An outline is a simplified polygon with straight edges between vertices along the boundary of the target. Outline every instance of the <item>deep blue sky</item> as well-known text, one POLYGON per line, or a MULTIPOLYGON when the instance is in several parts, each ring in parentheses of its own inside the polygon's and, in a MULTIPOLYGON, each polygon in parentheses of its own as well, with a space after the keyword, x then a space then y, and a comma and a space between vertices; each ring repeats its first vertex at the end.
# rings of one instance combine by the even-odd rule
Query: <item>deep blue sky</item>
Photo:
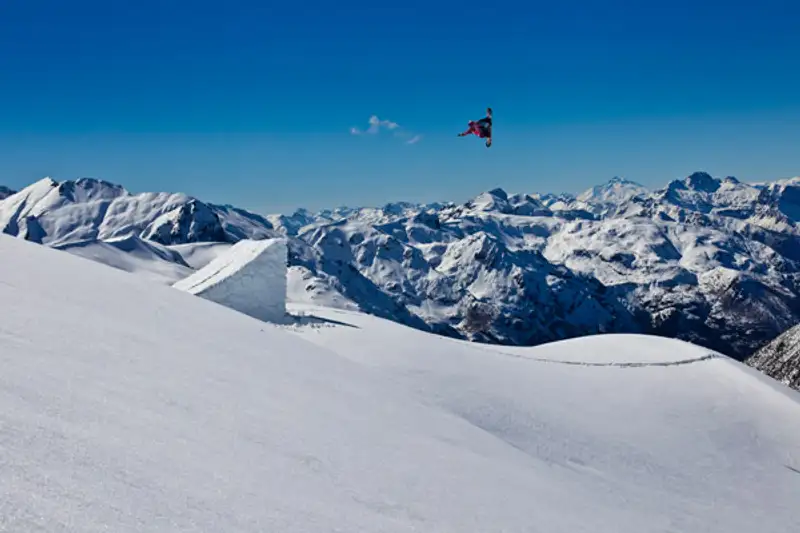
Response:
POLYGON ((147 190, 183 191, 215 203, 231 203, 262 212, 288 212, 299 206, 376 205, 395 200, 461 200, 499 185, 511 192, 578 191, 619 174, 655 187, 699 169, 752 181, 800 174, 800 43, 797 37, 800 3, 787 0, 734 1, 606 2, 380 1, 168 0, 0 0, 0 183, 19 188, 46 175, 63 180, 87 175, 121 183, 134 193, 147 190), (488 104, 495 110, 495 144, 488 150, 475 137, 457 138, 469 118, 479 118, 488 104), (409 144, 388 130, 376 135, 351 135, 350 127, 366 129, 370 115, 399 123, 402 134, 423 136, 419 143, 409 144))

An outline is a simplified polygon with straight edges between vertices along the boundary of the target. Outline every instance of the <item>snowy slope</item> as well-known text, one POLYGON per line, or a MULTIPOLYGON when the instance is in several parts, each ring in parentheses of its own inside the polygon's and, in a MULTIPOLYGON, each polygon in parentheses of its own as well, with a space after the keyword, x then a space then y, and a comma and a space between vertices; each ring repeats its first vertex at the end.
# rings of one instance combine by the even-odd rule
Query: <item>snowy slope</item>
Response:
POLYGON ((5 186, 0 185, 0 200, 2 200, 16 193, 17 192, 5 186))
POLYGON ((192 268, 198 270, 212 261, 227 251, 232 245, 232 243, 222 242, 198 242, 194 243, 187 243, 179 245, 171 245, 166 247, 179 254, 182 260, 192 268))
POLYGON ((785 332, 745 360, 745 363, 773 378, 795 389, 800 391, 800 323, 785 332))
POLYGON ((11 531, 341 531, 487 531, 597 533, 794 531, 800 527, 796 505, 800 482, 799 396, 747 367, 681 342, 637 336, 599 336, 525 349, 478 345, 431 335, 363 314, 332 309, 310 309, 315 316, 288 328, 264 323, 211 302, 63 252, 0 235, 0 301, 15 303, 0 308, 0 443, 4 465, 0 472, 0 529, 11 531))
POLYGON ((431 404, 457 415, 528 457, 537 477, 549 488, 530 496, 539 531, 782 531, 798 527, 800 516, 793 503, 800 492, 796 461, 800 455, 795 443, 800 433, 796 426, 800 396, 727 358, 678 341, 633 335, 592 336, 533 348, 501 348, 430 337, 375 318, 340 310, 308 308, 311 313, 355 326, 300 331, 302 337, 397 378, 431 404), (553 528, 540 505, 559 515, 566 501, 577 515, 591 516, 593 526, 579 523, 553 528), (785 511, 788 522, 766 510, 760 502, 769 501, 779 515, 785 511), (567 490, 561 477, 577 482, 567 490), (616 512, 628 515, 619 522, 616 512), (775 424, 789 424, 780 430, 775 424))
POLYGON ((510 194, 498 187, 465 202, 421 204, 398 202, 375 208, 343 207, 314 213, 301 209, 290 215, 257 215, 229 206, 215 206, 184 195, 160 193, 130 194, 121 187, 97 180, 41 181, 0 202, 0 225, 7 234, 83 253, 91 241, 135 238, 178 253, 174 273, 157 257, 150 263, 91 252, 82 255, 170 283, 189 266, 198 270, 238 240, 288 237, 290 283, 307 291, 301 301, 356 309, 443 335, 506 345, 532 345, 594 333, 647 333, 680 338, 743 359, 800 320, 800 178, 747 185, 732 177, 715 178, 704 172, 696 172, 651 192, 632 181, 616 178, 576 196, 530 193, 510 194))
POLYGON ((192 274, 195 270, 185 262, 180 254, 156 243, 133 236, 104 240, 93 240, 56 245, 55 248, 120 269, 127 272, 145 276, 154 281, 164 284, 171 284, 192 274))

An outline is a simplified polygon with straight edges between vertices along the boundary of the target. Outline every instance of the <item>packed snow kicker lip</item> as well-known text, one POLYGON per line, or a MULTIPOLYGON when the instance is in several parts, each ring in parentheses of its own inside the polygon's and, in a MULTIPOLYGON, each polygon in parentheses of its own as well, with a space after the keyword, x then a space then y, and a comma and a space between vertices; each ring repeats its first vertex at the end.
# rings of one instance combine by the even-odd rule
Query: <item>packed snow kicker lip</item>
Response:
POLYGON ((258 319, 275 322, 285 322, 287 318, 285 302, 287 285, 286 274, 286 245, 284 239, 266 239, 257 241, 249 240, 240 241, 195 273, 182 280, 175 283, 174 287, 230 307, 258 319))

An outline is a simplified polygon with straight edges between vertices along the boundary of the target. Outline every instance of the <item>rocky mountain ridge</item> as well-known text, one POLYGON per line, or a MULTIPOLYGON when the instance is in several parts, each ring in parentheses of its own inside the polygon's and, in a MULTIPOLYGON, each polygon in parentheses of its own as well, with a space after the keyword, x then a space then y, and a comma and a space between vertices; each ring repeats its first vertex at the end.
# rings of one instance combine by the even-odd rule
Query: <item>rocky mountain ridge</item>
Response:
POLYGON ((157 260, 162 261, 178 248, 184 253, 197 243, 224 243, 282 235, 290 238, 290 266, 311 299, 331 297, 375 314, 446 335, 486 342, 525 345, 602 332, 641 332, 682 338, 742 359, 800 321, 800 177, 749 185, 731 177, 718 179, 699 171, 655 191, 619 177, 577 195, 524 193, 510 194, 496 187, 464 203, 417 204, 398 202, 375 208, 342 208, 314 213, 301 209, 290 215, 258 215, 234 207, 210 204, 183 194, 157 193, 131 194, 119 185, 87 178, 60 182, 46 178, 0 201, 0 228, 5 233, 53 247, 68 248, 77 243, 134 238, 166 249, 157 260))

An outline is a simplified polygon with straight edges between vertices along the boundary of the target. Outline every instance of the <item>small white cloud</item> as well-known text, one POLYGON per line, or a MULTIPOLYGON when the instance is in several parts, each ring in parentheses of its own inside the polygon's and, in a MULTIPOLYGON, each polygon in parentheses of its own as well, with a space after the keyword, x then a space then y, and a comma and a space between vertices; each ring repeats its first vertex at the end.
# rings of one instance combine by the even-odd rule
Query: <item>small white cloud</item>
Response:
POLYGON ((398 123, 388 120, 381 120, 377 115, 372 115, 368 121, 369 127, 363 132, 357 128, 352 128, 350 133, 357 134, 365 133, 374 134, 379 133, 382 128, 393 130, 400 128, 398 123))
POLYGON ((366 130, 362 130, 356 127, 352 127, 349 132, 353 135, 361 135, 365 134, 376 135, 385 129, 393 132, 394 136, 405 139, 411 137, 407 144, 413 144, 419 141, 422 136, 416 136, 411 132, 407 131, 396 122, 385 119, 381 119, 376 115, 371 115, 368 121, 368 127, 366 130))
POLYGON ((378 116, 374 115, 369 118, 369 127, 367 132, 371 134, 378 134, 382 127, 387 129, 392 130, 398 129, 400 125, 395 122, 388 120, 381 120, 378 116))
POLYGON ((406 140, 406 144, 415 144, 419 142, 422 138, 422 135, 414 135, 412 138, 407 141, 406 140))
POLYGON ((377 134, 380 129, 380 119, 374 115, 370 117, 369 122, 370 125, 367 132, 371 134, 377 134))

